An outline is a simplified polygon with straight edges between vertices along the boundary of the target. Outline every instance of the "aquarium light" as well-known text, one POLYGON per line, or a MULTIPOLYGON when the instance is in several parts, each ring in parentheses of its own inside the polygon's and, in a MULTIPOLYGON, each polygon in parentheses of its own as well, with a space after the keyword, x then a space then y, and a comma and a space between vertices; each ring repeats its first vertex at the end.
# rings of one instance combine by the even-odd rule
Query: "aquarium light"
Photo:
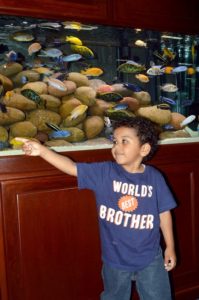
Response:
POLYGON ((166 35, 162 35, 161 38, 169 39, 182 40, 183 38, 182 37, 174 36, 166 35))

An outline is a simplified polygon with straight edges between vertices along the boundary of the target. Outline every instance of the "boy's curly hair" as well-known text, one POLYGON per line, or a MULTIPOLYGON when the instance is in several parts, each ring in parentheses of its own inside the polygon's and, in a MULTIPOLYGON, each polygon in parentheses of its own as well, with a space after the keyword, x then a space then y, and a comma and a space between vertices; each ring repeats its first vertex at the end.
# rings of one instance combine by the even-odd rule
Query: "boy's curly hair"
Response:
POLYGON ((138 116, 135 117, 126 119, 122 119, 114 122, 113 127, 114 130, 120 127, 124 127, 131 128, 135 129, 141 145, 147 143, 151 146, 151 150, 147 156, 143 158, 143 162, 151 159, 157 149, 158 141, 158 132, 155 123, 154 123, 150 120, 144 117, 138 116))

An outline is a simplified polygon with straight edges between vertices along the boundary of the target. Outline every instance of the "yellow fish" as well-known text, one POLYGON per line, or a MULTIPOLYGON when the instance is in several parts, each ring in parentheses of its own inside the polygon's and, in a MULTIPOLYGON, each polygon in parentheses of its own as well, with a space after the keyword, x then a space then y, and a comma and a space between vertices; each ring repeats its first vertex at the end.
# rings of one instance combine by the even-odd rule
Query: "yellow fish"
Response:
POLYGON ((82 42, 80 39, 74 36, 66 36, 66 42, 68 42, 75 45, 82 46, 83 43, 82 42))
POLYGON ((85 105, 81 104, 83 105, 79 105, 72 110, 68 118, 70 119, 68 120, 72 120, 75 119, 79 116, 85 113, 88 108, 88 107, 89 106, 85 105))
POLYGON ((90 67, 92 68, 88 68, 84 70, 81 70, 80 73, 87 76, 91 76, 95 77, 99 76, 103 74, 103 70, 99 68, 95 67, 90 67))
POLYGON ((150 82, 149 81, 149 77, 146 75, 142 74, 138 74, 134 76, 140 81, 144 83, 150 82))
POLYGON ((188 67, 187 70, 187 74, 190 75, 194 75, 196 71, 195 70, 193 67, 188 67))
POLYGON ((94 54, 92 50, 89 48, 88 47, 79 45, 71 44, 71 50, 75 52, 75 53, 79 53, 80 54, 86 58, 94 58, 94 54))
POLYGON ((82 24, 78 22, 74 22, 66 21, 61 23, 63 24, 65 29, 73 29, 79 31, 82 29, 82 24))
POLYGON ((9 141, 9 142, 12 146, 16 147, 20 147, 25 143, 20 141, 19 141, 14 138, 9 141))
POLYGON ((9 100, 12 95, 13 97, 14 93, 11 89, 11 91, 7 91, 4 97, 5 97, 6 100, 9 100))
POLYGON ((164 69, 164 73, 167 74, 171 74, 174 68, 170 66, 166 66, 164 69))
POLYGON ((176 53, 175 53, 171 51, 166 47, 163 49, 163 56, 164 56, 170 59, 170 60, 174 60, 176 56, 176 53))

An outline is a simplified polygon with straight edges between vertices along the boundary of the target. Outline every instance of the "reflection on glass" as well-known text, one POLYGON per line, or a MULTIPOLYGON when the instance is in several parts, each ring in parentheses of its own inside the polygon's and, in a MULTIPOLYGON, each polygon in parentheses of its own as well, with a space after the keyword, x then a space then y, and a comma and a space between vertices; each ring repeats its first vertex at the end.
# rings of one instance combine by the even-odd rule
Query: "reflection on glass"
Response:
POLYGON ((139 114, 149 118, 157 124, 160 134, 160 139, 196 136, 197 121, 199 113, 199 35, 186 35, 168 32, 161 32, 149 30, 84 24, 78 22, 49 20, 21 17, 1 16, 0 21, 1 30, 0 35, 0 93, 1 97, 0 106, 0 146, 1 150, 20 147, 13 138, 17 136, 23 136, 37 139, 50 146, 83 143, 88 140, 107 143, 111 135, 111 123, 120 118, 129 118, 139 114))

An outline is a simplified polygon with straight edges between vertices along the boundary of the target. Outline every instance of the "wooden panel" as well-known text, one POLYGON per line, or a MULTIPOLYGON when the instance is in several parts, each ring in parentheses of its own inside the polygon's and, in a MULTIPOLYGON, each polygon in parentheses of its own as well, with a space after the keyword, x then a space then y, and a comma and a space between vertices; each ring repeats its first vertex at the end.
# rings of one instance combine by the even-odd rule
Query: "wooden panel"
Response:
POLYGON ((95 0, 88 0, 84 1, 78 0, 57 0, 56 2, 52 0, 35 0, 31 1, 25 0, 18 1, 14 0, 0 0, 0 14, 9 14, 23 16, 31 16, 39 18, 68 18, 73 21, 84 20, 93 20, 97 22, 109 19, 109 9, 108 0, 103 0, 99 1, 95 0))
POLYGON ((9 300, 52 300, 57 299, 62 300, 74 300, 78 299, 87 300, 95 300, 99 299, 99 294, 102 288, 100 273, 101 268, 99 239, 97 219, 95 208, 95 203, 91 192, 87 191, 79 192, 75 186, 75 180, 73 179, 67 182, 67 189, 66 186, 66 177, 51 178, 39 178, 35 180, 12 181, 3 183, 2 191, 3 197, 4 225, 5 231, 8 281, 9 300))
POLYGON ((6 278, 5 261, 4 247, 3 232, 2 212, 1 205, 1 195, 0 197, 0 300, 2 299, 7 300, 7 293, 6 278))
POLYGON ((132 27, 138 28, 159 30, 166 31, 176 32, 199 33, 199 26, 197 22, 196 23, 198 12, 198 5, 196 0, 190 0, 189 5, 185 2, 178 0, 175 1, 169 0, 164 3, 160 1, 152 0, 140 1, 136 0, 128 1, 130 0, 119 1, 121 0, 116 0, 113 7, 114 9, 114 22, 118 23, 132 27))
POLYGON ((176 298, 178 300, 184 299, 195 300, 197 294, 199 296, 199 259, 198 255, 199 247, 199 204, 197 200, 199 196, 198 178, 199 174, 199 166, 194 163, 181 163, 181 164, 173 162, 173 164, 163 165, 160 164, 159 167, 164 173, 169 180, 169 184, 177 200, 178 206, 174 211, 174 220, 175 234, 178 262, 176 269, 172 272, 173 282, 176 298))

